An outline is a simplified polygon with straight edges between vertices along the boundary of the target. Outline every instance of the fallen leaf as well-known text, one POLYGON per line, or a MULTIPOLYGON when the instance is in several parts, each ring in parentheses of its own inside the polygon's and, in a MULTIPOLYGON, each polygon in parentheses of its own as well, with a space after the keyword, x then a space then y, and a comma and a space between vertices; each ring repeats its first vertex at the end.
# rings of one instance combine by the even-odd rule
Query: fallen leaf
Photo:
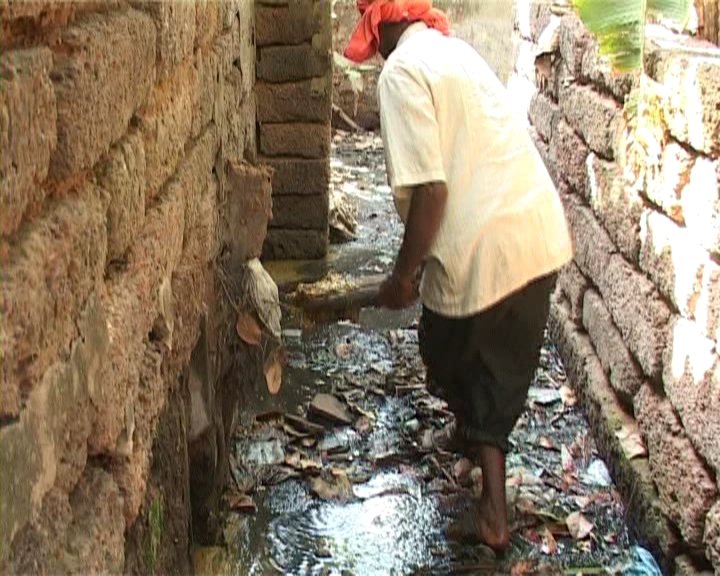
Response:
POLYGON ((352 350, 352 344, 349 342, 342 342, 336 346, 335 352, 337 357, 343 359, 347 358, 350 354, 352 350))
POLYGON ((276 395, 280 390, 282 383, 282 365, 278 355, 274 355, 271 363, 265 367, 265 377, 268 390, 271 395, 276 395))
POLYGON ((556 554, 558 550, 558 546, 556 541, 552 533, 545 527, 542 534, 542 545, 541 550, 544 554, 548 555, 552 555, 556 554))
POLYGON ((314 447, 317 442, 316 438, 311 437, 307 437, 309 438, 303 438, 301 441, 302 446, 306 448, 314 447))
POLYGON ((239 312, 236 324, 236 330, 239 337, 246 343, 252 346, 256 346, 259 345, 262 339, 262 329, 254 313, 243 311, 239 312))
POLYGON ((537 445, 542 448, 548 450, 558 450, 554 444, 551 439, 545 436, 538 437, 537 445))
POLYGON ((560 389, 560 396, 564 405, 568 407, 574 407, 577 403, 577 398, 575 392, 568 385, 563 385, 560 389))
POLYGON ((335 423, 348 425, 352 423, 352 419, 345 405, 336 397, 330 394, 324 393, 317 393, 309 405, 309 412, 335 423))
POLYGON ((360 416, 356 421, 354 425, 354 428, 358 433, 363 434, 367 433, 371 428, 371 423, 368 417, 364 416, 360 416))
POLYGON ((566 523, 571 536, 576 540, 584 540, 592 532, 593 524, 579 512, 573 512, 566 518, 566 523))
POLYGON ((563 471, 568 472, 572 472, 575 470, 575 466, 572 455, 566 445, 563 444, 561 447, 561 459, 562 467, 563 471))
POLYGON ((310 479, 310 489, 315 495, 324 500, 333 500, 346 501, 352 499, 354 496, 351 483, 345 473, 332 474, 327 478, 321 476, 315 476, 310 479))
POLYGON ((241 512, 254 513, 257 511, 256 505, 251 497, 243 494, 232 496, 229 501, 229 505, 230 509, 241 512))
POLYGON ((627 458, 631 460, 638 457, 647 456, 647 450, 643 440, 637 428, 627 426, 623 426, 615 434, 618 439, 623 450, 627 458))
POLYGON ((510 572, 511 576, 524 576, 532 574, 536 574, 537 570, 537 562, 530 560, 522 560, 522 561, 515 563, 512 567, 510 572))
POLYGON ((472 462, 466 458, 462 458, 456 462, 453 467, 453 475, 458 482, 462 484, 468 479, 473 466, 472 462))
POLYGON ((581 510, 583 510, 588 507, 592 500, 590 497, 586 496, 575 496, 575 501, 578 506, 581 510))

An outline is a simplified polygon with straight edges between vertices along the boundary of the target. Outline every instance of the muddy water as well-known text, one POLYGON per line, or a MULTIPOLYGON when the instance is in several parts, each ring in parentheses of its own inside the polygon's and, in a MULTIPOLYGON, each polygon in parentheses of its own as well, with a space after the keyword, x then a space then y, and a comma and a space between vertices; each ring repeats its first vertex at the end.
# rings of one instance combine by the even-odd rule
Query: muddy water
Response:
MULTIPOLYGON (((552 345, 545 346, 526 412, 511 438, 513 449, 508 458, 508 494, 513 533, 511 550, 500 560, 481 545, 456 544, 447 538, 446 526, 472 509, 478 492, 477 471, 461 473, 460 455, 439 451, 426 443, 427 434, 452 420, 443 404, 423 390, 423 369, 417 356, 416 308, 405 312, 365 311, 357 324, 344 322, 309 327, 291 310, 286 310, 283 327, 288 359, 279 396, 261 395, 246 411, 246 425, 237 436, 233 462, 234 490, 249 494, 257 507, 255 514, 228 512, 224 539, 232 552, 234 574, 343 574, 362 575, 554 573, 603 572, 603 568, 623 566, 631 546, 623 521, 624 511, 589 438, 586 422, 569 394, 564 372, 552 345), (285 427, 272 411, 306 416, 308 404, 317 392, 331 393, 343 400, 353 417, 350 426, 328 426, 318 438, 298 437, 297 430, 285 427), (576 540, 567 530, 567 516, 576 511, 592 526, 589 533, 576 540), (319 490, 315 484, 320 478, 330 490, 319 490), (308 463, 306 470, 296 464, 300 460, 308 463)), ((356 137, 347 135, 334 138, 333 183, 357 199, 360 224, 357 242, 334 248, 326 262, 274 266, 273 272, 281 285, 291 286, 302 278, 319 276, 330 270, 359 275, 388 271, 401 234, 386 184, 379 141, 371 136, 356 137)))

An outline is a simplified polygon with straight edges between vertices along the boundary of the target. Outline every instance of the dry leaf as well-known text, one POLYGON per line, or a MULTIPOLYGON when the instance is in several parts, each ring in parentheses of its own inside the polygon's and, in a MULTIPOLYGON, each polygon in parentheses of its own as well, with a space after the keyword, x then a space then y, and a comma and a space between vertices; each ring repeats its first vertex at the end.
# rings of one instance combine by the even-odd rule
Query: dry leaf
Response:
POLYGON ((638 457, 642 457, 647 455, 647 450, 643 440, 638 430, 627 426, 624 426, 614 434, 619 440, 622 448, 627 458, 631 460, 638 457))
POLYGON ((574 391, 567 385, 563 385, 560 389, 560 394, 562 402, 565 406, 572 407, 577 404, 577 398, 574 391))
POLYGON ((566 522, 569 531, 574 540, 583 540, 592 532, 593 524, 579 512, 573 512, 567 517, 566 522))
POLYGON ((349 342, 340 342, 336 347, 335 353, 337 357, 343 359, 347 358, 350 354, 352 350, 352 344, 349 342))
POLYGON ((554 537, 550 531, 546 527, 542 534, 542 545, 541 550, 544 554, 548 555, 552 555, 556 554, 558 550, 558 546, 556 541, 554 537))
POLYGON ((278 355, 274 355, 271 363, 265 367, 265 377, 268 390, 271 395, 276 395, 280 390, 282 383, 282 365, 278 355))
POLYGON ((310 489, 315 495, 324 500, 331 500, 348 501, 354 497, 352 486, 346 474, 342 474, 333 474, 327 479, 320 476, 312 477, 310 481, 310 489))
POLYGON ((239 312, 236 324, 236 330, 239 337, 248 345, 255 346, 259 345, 262 339, 262 329, 254 313, 243 311, 239 312))
POLYGON ((251 497, 243 494, 232 496, 229 502, 230 509, 241 512, 255 513, 257 509, 256 505, 251 497))
POLYGON ((575 466, 572 455, 566 445, 563 444, 561 447, 561 459, 562 467, 563 471, 568 472, 572 472, 575 470, 575 466))
POLYGON ((542 436, 538 438, 538 443, 537 441, 538 446, 544 449, 549 450, 557 450, 556 446, 553 443, 551 439, 545 436, 542 436))
POLYGON ((358 433, 363 434, 367 433, 371 428, 371 423, 368 417, 364 416, 360 416, 356 421, 354 425, 354 428, 358 433))
POLYGON ((530 560, 523 560, 518 562, 513 565, 510 572, 511 576, 524 576, 537 573, 537 562, 530 560))

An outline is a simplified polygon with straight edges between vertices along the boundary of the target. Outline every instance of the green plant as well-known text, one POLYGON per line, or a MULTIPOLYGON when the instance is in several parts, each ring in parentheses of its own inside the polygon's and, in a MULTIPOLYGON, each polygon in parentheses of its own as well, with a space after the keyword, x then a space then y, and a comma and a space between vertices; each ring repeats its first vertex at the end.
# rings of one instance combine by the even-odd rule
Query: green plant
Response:
POLYGON ((595 35, 598 41, 600 53, 608 57, 615 69, 622 72, 637 70, 643 68, 643 61, 646 25, 649 18, 670 21, 683 28, 687 25, 693 0, 573 0, 573 4, 585 26, 595 35))
POLYGON ((158 552, 164 528, 164 507, 162 497, 158 496, 152 500, 148 513, 148 531, 146 545, 145 563, 149 574, 154 574, 156 568, 158 552))

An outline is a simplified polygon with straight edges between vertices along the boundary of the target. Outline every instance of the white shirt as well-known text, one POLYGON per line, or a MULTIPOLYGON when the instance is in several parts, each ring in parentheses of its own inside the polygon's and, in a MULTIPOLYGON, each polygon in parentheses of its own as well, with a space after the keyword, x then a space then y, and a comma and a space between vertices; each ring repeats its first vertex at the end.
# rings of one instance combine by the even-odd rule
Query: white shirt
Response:
POLYGON ((572 258, 572 246, 561 202, 550 177, 523 123, 512 111, 506 90, 485 62, 473 48, 459 39, 445 36, 421 23, 415 23, 406 30, 385 64, 378 83, 378 96, 387 168, 396 206, 403 221, 407 218, 412 186, 433 181, 445 182, 449 191, 444 215, 427 260, 420 290, 422 302, 433 311, 451 317, 469 316, 491 306, 533 280, 558 269, 572 258))

